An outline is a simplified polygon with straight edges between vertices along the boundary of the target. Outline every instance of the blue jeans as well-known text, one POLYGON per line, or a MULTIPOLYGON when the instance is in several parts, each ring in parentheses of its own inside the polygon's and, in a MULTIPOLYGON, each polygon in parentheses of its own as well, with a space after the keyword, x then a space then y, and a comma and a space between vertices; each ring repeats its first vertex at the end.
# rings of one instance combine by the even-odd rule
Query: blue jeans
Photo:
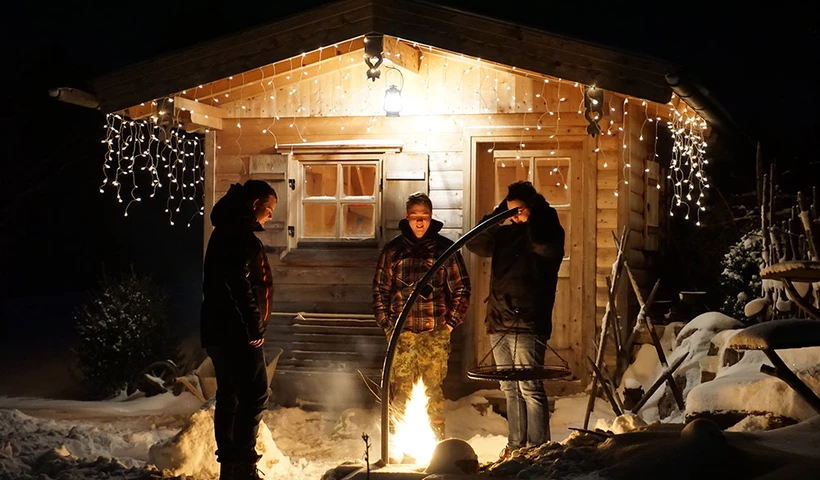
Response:
MULTIPOLYGON (((543 380, 530 380, 526 381, 500 381, 500 387, 506 398, 508 427, 509 425, 508 447, 512 449, 537 446, 550 441, 548 401, 543 380)), ((520 369, 530 366, 543 366, 546 349, 546 337, 533 334, 495 333, 489 335, 496 365, 506 368, 514 367, 520 369)))

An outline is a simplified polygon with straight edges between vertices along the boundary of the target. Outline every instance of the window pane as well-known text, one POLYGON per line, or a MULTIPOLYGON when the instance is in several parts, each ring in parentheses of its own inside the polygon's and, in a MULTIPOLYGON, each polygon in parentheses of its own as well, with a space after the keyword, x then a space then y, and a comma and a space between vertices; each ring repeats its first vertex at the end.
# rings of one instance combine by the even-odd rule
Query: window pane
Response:
POLYGON ((496 198, 495 203, 499 203, 506 195, 508 185, 516 181, 525 181, 529 179, 529 170, 530 160, 511 159, 496 160, 496 190, 498 198, 496 198))
POLYGON ((375 196, 375 191, 376 169, 375 165, 343 165, 343 176, 344 182, 343 186, 344 192, 344 196, 375 196))
POLYGON ((305 197, 336 197, 337 185, 337 165, 305 165, 304 173, 305 193, 305 197))
POLYGON ((375 238, 375 224, 374 217, 375 205, 371 204, 348 204, 342 206, 344 220, 342 232, 342 237, 355 238, 375 238))
POLYGON ((569 164, 568 160, 536 160, 535 188, 541 193, 550 204, 557 205, 566 205, 570 203, 570 196, 569 183, 570 179, 569 164))
POLYGON ((568 258, 570 255, 570 238, 571 226, 570 224, 571 214, 569 210, 557 210, 559 221, 565 232, 565 236, 564 255, 568 258))
POLYGON ((336 220, 337 204, 306 204, 304 207, 304 237, 336 238, 336 220))

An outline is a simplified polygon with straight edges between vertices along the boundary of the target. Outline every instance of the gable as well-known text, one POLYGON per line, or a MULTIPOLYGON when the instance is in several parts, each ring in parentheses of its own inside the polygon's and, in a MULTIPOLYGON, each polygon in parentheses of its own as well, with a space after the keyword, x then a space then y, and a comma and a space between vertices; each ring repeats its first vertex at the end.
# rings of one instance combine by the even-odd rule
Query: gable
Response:
POLYGON ((92 82, 94 91, 104 111, 116 111, 195 86, 219 80, 324 47, 338 44, 360 36, 375 32, 490 61, 603 88, 659 102, 669 101, 671 91, 663 75, 676 69, 669 63, 623 52, 447 8, 414 1, 345 0, 255 29, 213 41, 106 75, 92 82))

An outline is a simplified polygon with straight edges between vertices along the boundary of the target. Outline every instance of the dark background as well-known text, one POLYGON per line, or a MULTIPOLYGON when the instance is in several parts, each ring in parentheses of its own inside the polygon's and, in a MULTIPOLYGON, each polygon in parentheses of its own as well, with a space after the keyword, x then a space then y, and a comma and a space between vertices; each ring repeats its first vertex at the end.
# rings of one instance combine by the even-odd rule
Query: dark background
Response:
MULTIPOLYGON (((47 90, 56 87, 86 88, 85 82, 102 73, 222 35, 246 29, 326 2, 312 1, 291 2, 233 3, 215 8, 192 2, 131 3, 94 1, 80 6, 18 1, 2 15, 3 55, 1 134, 3 155, 0 171, 0 294, 2 298, 0 329, 0 393, 69 395, 65 366, 74 337, 72 313, 103 273, 116 274, 133 266, 136 271, 153 275, 171 294, 173 322, 183 331, 196 332, 200 294, 203 222, 197 217, 191 227, 169 226, 162 199, 132 207, 126 219, 111 192, 100 194, 104 113, 51 100, 47 90)), ((440 3, 550 31, 663 58, 678 63, 697 76, 723 104, 749 137, 762 142, 768 160, 776 159, 784 189, 806 188, 817 172, 818 130, 815 76, 820 38, 814 17, 796 5, 779 2, 773 8, 695 3, 542 2, 535 7, 519 2, 477 4, 455 0, 440 3)), ((717 149, 711 172, 718 202, 730 203, 734 195, 754 189, 754 148, 717 149)), ((687 288, 699 288, 697 278, 687 280, 687 288)))

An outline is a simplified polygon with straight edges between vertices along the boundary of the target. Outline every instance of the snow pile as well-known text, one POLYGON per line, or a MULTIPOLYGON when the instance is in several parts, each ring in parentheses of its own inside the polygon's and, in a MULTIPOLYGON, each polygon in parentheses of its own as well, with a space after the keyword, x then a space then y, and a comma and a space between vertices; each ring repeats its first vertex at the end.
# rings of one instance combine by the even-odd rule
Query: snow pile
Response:
MULTIPOLYGON (((668 362, 671 366, 686 354, 686 357, 673 375, 682 391, 684 399, 691 390, 703 381, 713 378, 718 368, 719 359, 725 343, 744 324, 719 312, 707 312, 696 317, 681 328, 676 337, 674 333, 676 324, 668 325, 660 341, 668 362)), ((646 344, 640 347, 635 356, 635 360, 624 373, 621 389, 629 388, 634 389, 640 387, 641 393, 646 392, 665 370, 660 363, 654 346, 646 344)), ((647 422, 661 421, 666 422, 683 422, 683 413, 679 411, 669 386, 665 384, 655 392, 641 409, 640 416, 647 422)))
MULTIPOLYGON (((149 448, 149 462, 165 473, 166 471, 172 475, 189 475, 198 478, 217 478, 219 473, 219 465, 214 454, 216 447, 214 435, 214 402, 207 403, 190 417, 180 431, 174 436, 149 448)), ((267 426, 262 421, 258 430, 256 450, 262 457, 258 464, 259 470, 268 475, 287 472, 289 468, 289 459, 282 454, 277 447, 267 426)))
MULTIPOLYGON (((721 368, 713 381, 702 384, 692 390, 687 399, 687 417, 697 416, 704 413, 719 413, 736 412, 746 415, 771 415, 782 418, 786 423, 794 423, 817 415, 801 397, 783 381, 760 372, 760 367, 764 364, 771 365, 763 353, 758 351, 746 351, 740 361, 733 365, 721 368)), ((781 350, 777 352, 788 366, 815 392, 820 394, 820 347, 809 347, 798 349, 781 350)))
POLYGON ((724 330, 742 328, 743 324, 735 319, 719 312, 706 312, 696 317, 687 323, 681 330, 678 335, 678 344, 681 345, 683 340, 697 332, 710 332, 713 334, 724 330))
POLYGON ((173 435, 176 429, 172 427, 158 427, 154 424, 146 425, 141 421, 135 424, 132 419, 123 418, 114 425, 107 422, 100 424, 74 420, 44 420, 24 414, 17 410, 0 410, 0 480, 37 478, 42 479, 56 478, 67 480, 94 478, 127 479, 148 478, 157 472, 146 464, 148 450, 151 445, 173 435))

